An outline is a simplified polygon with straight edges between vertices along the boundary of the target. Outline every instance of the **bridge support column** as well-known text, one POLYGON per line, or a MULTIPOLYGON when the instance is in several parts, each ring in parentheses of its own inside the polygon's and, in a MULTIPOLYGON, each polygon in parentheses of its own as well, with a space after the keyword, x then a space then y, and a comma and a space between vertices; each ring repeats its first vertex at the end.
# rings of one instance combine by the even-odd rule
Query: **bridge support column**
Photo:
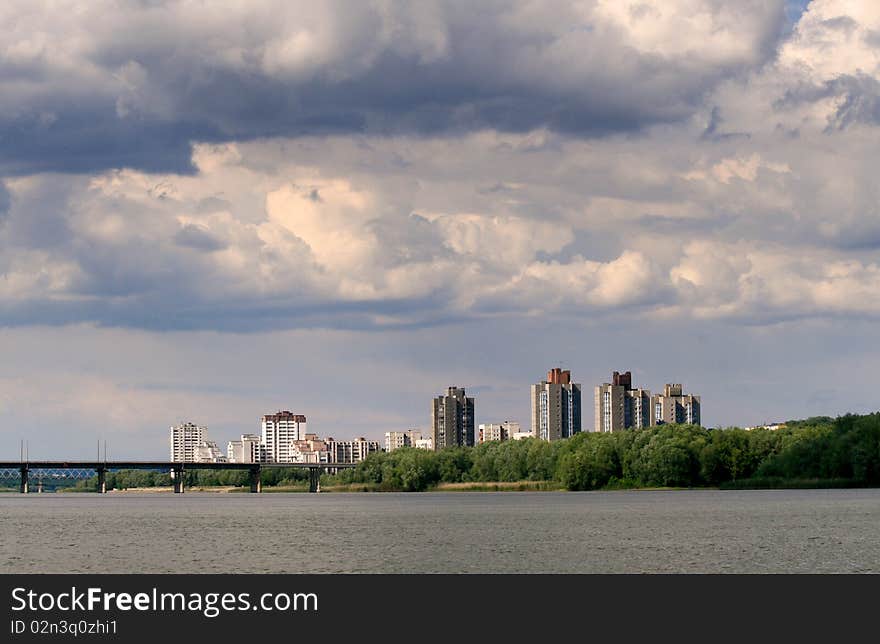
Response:
POLYGON ((171 472, 171 476, 173 484, 173 489, 174 493, 180 494, 184 493, 184 470, 182 466, 173 468, 171 472))
POLYGON ((320 484, 321 468, 317 467, 309 467, 309 493, 316 493, 320 492, 320 484))
POLYGON ((97 492, 103 494, 107 492, 106 477, 106 469, 102 468, 97 468, 97 492))
POLYGON ((257 466, 249 470, 250 492, 253 493, 261 493, 262 489, 261 478, 261 467, 257 466))
POLYGON ((20 493, 24 494, 28 494, 28 481, 29 469, 25 466, 20 467, 20 474, 21 478, 20 485, 20 493))

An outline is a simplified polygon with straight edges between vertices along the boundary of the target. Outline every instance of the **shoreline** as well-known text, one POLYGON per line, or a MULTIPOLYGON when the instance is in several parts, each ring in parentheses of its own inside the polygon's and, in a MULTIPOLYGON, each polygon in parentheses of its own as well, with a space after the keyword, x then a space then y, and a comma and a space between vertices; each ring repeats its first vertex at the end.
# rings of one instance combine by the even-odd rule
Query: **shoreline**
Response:
MULTIPOLYGON (((443 492, 567 492, 580 490, 569 490, 556 481, 501 481, 440 483, 423 490, 410 490, 383 488, 381 484, 371 483, 353 483, 322 486, 319 493, 399 493, 422 492, 430 493, 443 492)), ((605 492, 707 490, 720 491, 767 490, 794 490, 869 489, 877 486, 845 484, 840 480, 804 479, 785 481, 771 481, 765 480, 755 480, 751 485, 746 481, 718 486, 681 487, 673 486, 616 486, 583 491, 605 492)), ((250 494, 247 486, 201 486, 187 487, 186 492, 221 494, 250 494)), ((168 486, 138 487, 108 490, 105 494, 114 495, 141 494, 173 494, 173 487, 168 486)), ((291 486, 264 486, 261 493, 278 494, 309 494, 308 486, 303 485, 291 486)), ((46 494, 98 494, 96 490, 63 488, 53 491, 47 491, 46 494)), ((0 488, 0 494, 18 494, 17 488, 0 488)), ((39 494, 34 490, 28 494, 39 494)))

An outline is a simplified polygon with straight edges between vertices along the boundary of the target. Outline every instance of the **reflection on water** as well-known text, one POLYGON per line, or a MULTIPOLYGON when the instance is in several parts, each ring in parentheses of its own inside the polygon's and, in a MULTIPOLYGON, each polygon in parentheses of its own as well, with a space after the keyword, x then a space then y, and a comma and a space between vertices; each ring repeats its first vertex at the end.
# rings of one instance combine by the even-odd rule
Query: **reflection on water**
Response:
POLYGON ((718 572, 880 572, 880 490, 721 491, 642 491, 567 493, 537 492, 492 493, 356 494, 88 494, 0 495, 0 573, 63 572, 149 573, 156 572, 400 573, 469 572, 557 573, 718 572))

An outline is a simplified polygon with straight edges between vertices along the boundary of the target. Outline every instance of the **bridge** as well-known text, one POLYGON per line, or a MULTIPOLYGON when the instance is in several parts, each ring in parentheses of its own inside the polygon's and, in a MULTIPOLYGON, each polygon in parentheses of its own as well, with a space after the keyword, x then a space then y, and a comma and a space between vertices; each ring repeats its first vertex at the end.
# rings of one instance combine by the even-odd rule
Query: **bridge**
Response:
POLYGON ((107 472, 113 470, 160 470, 170 472, 174 493, 184 493, 185 471, 202 470, 236 470, 249 472, 250 493, 258 493, 262 492, 261 474, 263 468, 296 468, 309 470, 309 492, 318 492, 320 476, 325 470, 335 470, 355 467, 355 463, 225 463, 201 462, 133 461, 0 461, 0 470, 18 470, 20 478, 19 492, 26 494, 29 492, 29 476, 32 470, 48 470, 56 473, 67 472, 76 473, 78 478, 82 478, 83 473, 94 471, 97 475, 97 492, 107 493, 106 478, 107 472))

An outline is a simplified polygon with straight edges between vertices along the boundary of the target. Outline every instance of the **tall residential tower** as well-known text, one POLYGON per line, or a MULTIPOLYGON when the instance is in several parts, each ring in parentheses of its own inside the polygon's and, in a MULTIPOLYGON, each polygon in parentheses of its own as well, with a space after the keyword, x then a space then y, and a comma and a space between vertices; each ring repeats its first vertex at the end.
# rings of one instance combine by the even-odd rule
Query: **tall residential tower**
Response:
POLYGON ((170 460, 173 462, 195 462, 197 448, 207 437, 207 428, 190 422, 185 422, 170 428, 170 460))
POLYGON ((595 409, 595 417, 594 432, 611 432, 625 429, 647 427, 651 424, 651 394, 649 390, 632 388, 632 377, 629 371, 621 373, 615 371, 612 375, 612 382, 596 386, 594 399, 595 409))
POLYGON ((657 425, 671 423, 689 424, 700 425, 700 396, 684 394, 681 384, 665 384, 663 395, 657 394, 651 397, 652 420, 651 425, 657 425))
POLYGON ((571 371, 554 368, 548 372, 546 381, 531 385, 531 434, 543 440, 552 441, 569 437, 581 431, 581 385, 571 382, 571 371))
POLYGON ((281 463, 290 463, 293 455, 291 448, 292 442, 304 439, 306 432, 306 417, 301 414, 295 414, 287 410, 262 416, 262 444, 265 450, 265 457, 268 462, 281 463))
POLYGON ((456 446, 474 446, 475 442, 474 421, 474 398, 466 396, 465 389, 452 386, 447 389, 446 395, 436 397, 432 401, 432 410, 431 414, 433 445, 435 450, 456 446))

